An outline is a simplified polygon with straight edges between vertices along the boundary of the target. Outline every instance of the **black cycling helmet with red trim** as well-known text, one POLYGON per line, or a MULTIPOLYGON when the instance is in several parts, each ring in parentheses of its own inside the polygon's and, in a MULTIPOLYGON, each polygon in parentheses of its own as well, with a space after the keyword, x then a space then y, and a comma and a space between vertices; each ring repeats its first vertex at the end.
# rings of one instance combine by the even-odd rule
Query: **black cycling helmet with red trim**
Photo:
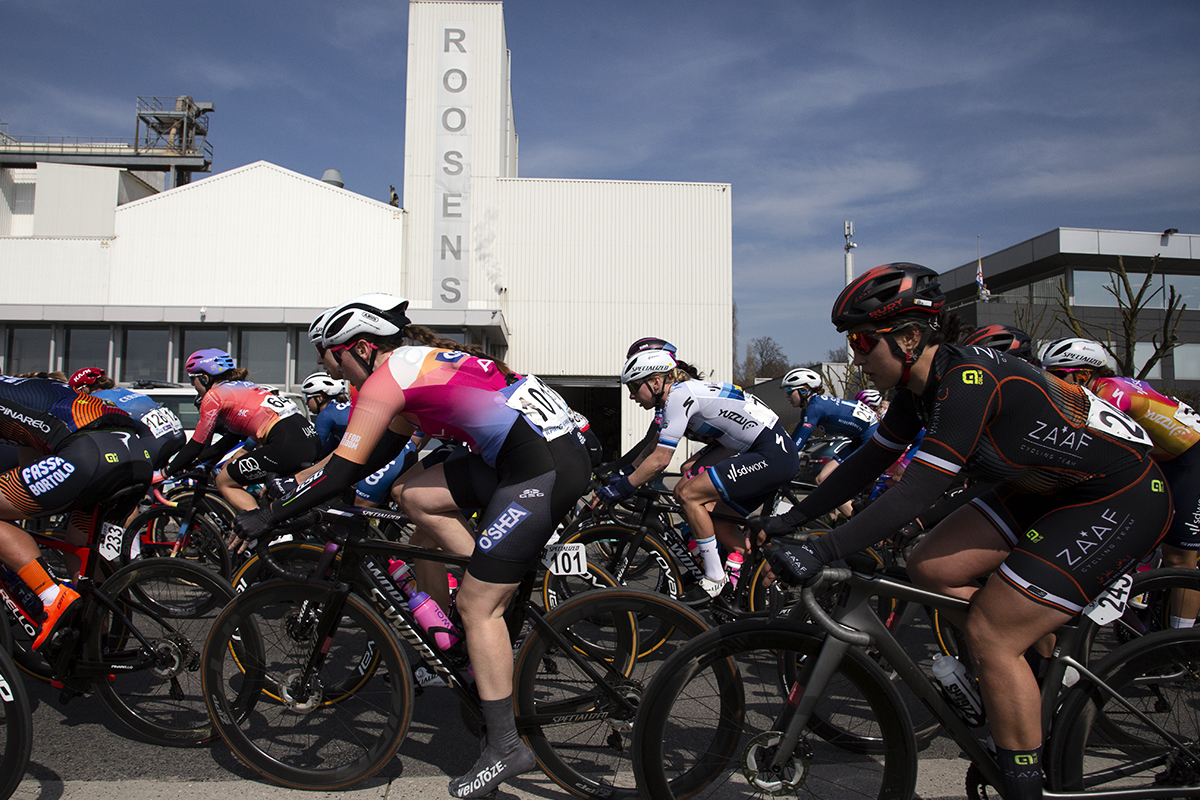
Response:
POLYGON ((961 344, 965 346, 975 346, 989 348, 1016 356, 1031 363, 1039 364, 1033 351, 1031 337, 1023 331, 1014 327, 1002 325, 991 325, 979 328, 964 338, 961 344))
POLYGON ((925 316, 934 327, 945 300, 937 273, 926 267, 904 261, 875 267, 855 279, 844 289, 835 302, 830 318, 840 333, 863 324, 879 324, 900 316, 916 321, 925 316))

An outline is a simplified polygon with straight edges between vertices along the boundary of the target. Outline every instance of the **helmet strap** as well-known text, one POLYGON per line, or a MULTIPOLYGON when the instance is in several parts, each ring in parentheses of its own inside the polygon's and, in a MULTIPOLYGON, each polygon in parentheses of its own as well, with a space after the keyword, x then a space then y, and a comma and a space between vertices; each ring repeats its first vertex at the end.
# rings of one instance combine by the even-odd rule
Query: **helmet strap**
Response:
POLYGON ((887 343, 892 353, 903 362, 903 369, 897 388, 901 389, 906 388, 913 367, 922 355, 932 331, 932 328, 921 327, 921 337, 913 351, 909 352, 904 351, 897 342, 894 333, 886 333, 880 335, 887 343))
POLYGON ((651 394, 654 399, 654 406, 660 409, 663 405, 663 398, 666 392, 667 386, 667 375, 663 373, 659 391, 656 392, 651 388, 651 394))

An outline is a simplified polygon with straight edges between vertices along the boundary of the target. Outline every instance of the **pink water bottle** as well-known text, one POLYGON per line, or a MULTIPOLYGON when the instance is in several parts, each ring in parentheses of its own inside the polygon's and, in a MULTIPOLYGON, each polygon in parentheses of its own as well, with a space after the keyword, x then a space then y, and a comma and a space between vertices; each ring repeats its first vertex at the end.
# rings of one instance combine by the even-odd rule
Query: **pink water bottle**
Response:
POLYGON ((415 578, 411 568, 407 563, 402 560, 392 558, 389 562, 389 574, 398 586, 406 599, 411 599, 415 591, 416 585, 415 578))
POLYGON ((458 632, 437 603, 426 592, 418 592, 409 599, 409 607, 424 630, 438 629, 435 634, 435 641, 440 650, 446 650, 459 641, 460 637, 458 632))
POLYGON ((740 576, 740 572, 744 558, 742 554, 736 551, 731 551, 728 556, 725 565, 725 570, 729 577, 731 584, 736 587, 740 576))

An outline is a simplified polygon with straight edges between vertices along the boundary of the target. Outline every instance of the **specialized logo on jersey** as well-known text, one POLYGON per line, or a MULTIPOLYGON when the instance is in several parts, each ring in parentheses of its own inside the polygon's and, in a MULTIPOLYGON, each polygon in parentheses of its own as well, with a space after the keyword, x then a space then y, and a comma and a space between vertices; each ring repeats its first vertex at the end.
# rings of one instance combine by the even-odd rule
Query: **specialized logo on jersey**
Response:
POLYGON ((51 456, 22 469, 22 477, 32 495, 39 496, 63 483, 76 469, 74 465, 56 456, 51 456))
POLYGON ((513 501, 482 534, 477 544, 480 550, 487 552, 514 530, 524 519, 530 516, 531 512, 513 501))
POLYGON ((962 378, 964 384, 973 385, 983 385, 983 371, 978 369, 968 369, 963 372, 962 378))

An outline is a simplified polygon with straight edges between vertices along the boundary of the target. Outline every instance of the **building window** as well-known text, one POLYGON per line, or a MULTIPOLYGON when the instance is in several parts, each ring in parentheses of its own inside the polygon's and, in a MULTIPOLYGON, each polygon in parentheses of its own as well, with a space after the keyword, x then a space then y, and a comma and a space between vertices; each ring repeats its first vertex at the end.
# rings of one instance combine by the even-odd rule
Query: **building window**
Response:
POLYGON ((5 370, 8 374, 13 375, 29 372, 47 371, 49 367, 51 347, 51 329, 47 327, 10 327, 6 351, 7 355, 5 370))
POLYGON ((66 355, 64 372, 69 376, 78 370, 87 367, 98 367, 107 371, 109 367, 109 329, 105 327, 91 327, 71 326, 66 329, 66 355))
MULTIPOLYGON (((1139 372, 1155 351, 1155 345, 1151 342, 1139 342, 1135 344, 1134 356, 1135 368, 1139 372)), ((1156 380, 1161 379, 1161 367, 1162 363, 1161 360, 1142 378, 1146 380, 1156 380)))
POLYGON ((287 331, 283 329, 241 329, 239 338, 238 365, 251 371, 251 379, 256 383, 282 385, 286 383, 287 345, 287 331))
POLYGON ((186 360, 194 352, 205 349, 217 349, 228 352, 229 346, 227 329, 223 328, 185 328, 181 330, 181 341, 179 365, 181 381, 186 382, 187 378, 185 371, 186 360))
MULTIPOLYGON (((1074 290, 1073 295, 1073 304, 1079 306, 1118 307, 1117 300, 1108 288, 1113 286, 1124 295, 1117 274, 1109 272, 1093 272, 1074 270, 1073 275, 1074 290)), ((1163 276, 1155 274, 1152 278, 1147 293, 1145 308, 1161 309, 1165 307, 1165 293, 1163 276)), ((1131 287, 1136 295, 1145 279, 1145 273, 1127 273, 1131 287)), ((1176 277, 1183 278, 1187 276, 1172 276, 1172 281, 1176 277)), ((1183 282, 1177 288, 1181 289, 1183 282)))
POLYGON ((1181 344, 1172 351, 1174 363, 1175 380, 1200 380, 1200 344, 1181 344))
POLYGON ((169 350, 169 330, 165 328, 151 329, 128 328, 124 330, 120 380, 126 382, 141 380, 169 380, 168 354, 169 350))
POLYGON ((323 372, 324 368, 319 362, 317 351, 314 345, 310 342, 307 329, 301 328, 293 333, 292 337, 295 367, 293 381, 293 385, 300 385, 308 375, 318 372, 323 372))
POLYGON ((1165 283, 1169 286, 1174 286, 1181 300, 1190 309, 1200 308, 1200 275, 1191 275, 1169 274, 1164 276, 1165 283))

